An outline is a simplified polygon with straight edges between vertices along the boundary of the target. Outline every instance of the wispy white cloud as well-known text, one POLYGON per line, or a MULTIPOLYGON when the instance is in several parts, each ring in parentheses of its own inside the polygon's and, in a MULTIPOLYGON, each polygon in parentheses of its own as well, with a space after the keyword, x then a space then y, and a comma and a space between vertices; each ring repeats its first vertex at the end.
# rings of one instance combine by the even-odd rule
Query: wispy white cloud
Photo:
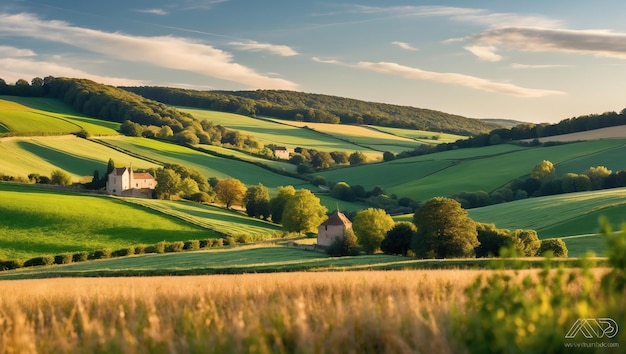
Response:
POLYGON ((181 5, 183 9, 188 10, 210 10, 215 6, 219 4, 227 2, 231 0, 184 0, 181 5))
POLYGON ((343 63, 338 60, 334 59, 324 59, 317 57, 313 57, 312 60, 320 63, 333 64, 344 65, 343 63))
POLYGON ((480 60, 492 62, 496 62, 501 60, 502 56, 495 53, 497 48, 493 46, 489 46, 474 45, 470 46, 463 47, 472 53, 477 56, 480 60))
POLYGON ((526 88, 507 83, 496 82, 472 76, 455 73, 444 73, 421 70, 421 69, 401 65, 396 63, 382 62, 375 63, 371 62, 359 62, 355 66, 359 68, 393 75, 415 80, 424 80, 457 85, 488 92, 498 93, 521 97, 542 97, 552 95, 561 95, 566 93, 559 91, 526 88))
POLYGON ((575 53, 626 59, 626 33, 620 33, 604 30, 579 30, 544 28, 525 27, 509 27, 505 28, 496 28, 485 31, 478 35, 464 39, 470 40, 480 46, 491 48, 503 47, 515 50, 529 52, 558 52, 575 53))
POLYGON ((157 8, 152 8, 154 9, 140 9, 134 10, 137 12, 150 14, 159 15, 167 15, 169 14, 166 10, 157 8))
POLYGON ((0 56, 7 57, 29 57, 36 56, 35 52, 29 49, 15 48, 17 47, 8 46, 4 46, 0 45, 0 56))
POLYGON ((517 69, 540 69, 559 68, 572 67, 572 65, 556 64, 552 64, 532 65, 528 64, 512 63, 510 68, 517 69))
POLYGON ((268 43, 261 43, 254 41, 250 40, 245 42, 241 42, 233 41, 228 44, 241 50, 258 52, 259 51, 267 51, 274 54, 282 56, 294 56, 300 54, 288 46, 284 45, 276 45, 268 43))
POLYGON ((419 49, 415 47, 414 47, 409 44, 405 42, 397 41, 395 41, 390 44, 392 44, 398 46, 403 49, 411 51, 416 51, 419 49))
POLYGON ((528 26, 557 27, 562 25, 562 21, 548 17, 539 15, 528 15, 513 13, 502 13, 492 12, 486 9, 443 6, 376 6, 346 5, 347 12, 366 14, 377 14, 398 17, 446 17, 452 20, 479 24, 493 27, 508 26, 528 26))
POLYGON ((295 89, 297 85, 290 81, 261 74, 248 67, 234 62, 231 54, 198 41, 185 38, 169 36, 158 36, 150 37, 129 35, 117 32, 113 33, 72 26, 63 21, 44 21, 33 15, 25 13, 17 14, 0 13, 0 35, 9 35, 33 38, 40 40, 67 44, 78 48, 121 60, 146 63, 160 67, 185 71, 219 79, 236 82, 251 88, 295 89))
POLYGON ((24 79, 28 81, 34 77, 43 77, 47 76, 85 78, 101 83, 117 86, 140 86, 149 84, 146 81, 95 75, 89 73, 81 70, 51 62, 32 60, 21 58, 4 58, 0 60, 0 71, 3 79, 8 82, 14 82, 20 79, 24 79))
POLYGON ((561 91, 527 88, 521 87, 513 84, 493 81, 473 76, 456 73, 445 73, 423 70, 418 68, 410 67, 390 62, 370 62, 362 61, 355 64, 351 64, 336 60, 323 60, 315 57, 312 59, 318 62, 345 66, 387 74, 413 80, 430 81, 461 86, 482 91, 503 94, 520 97, 529 98, 541 97, 553 95, 562 95, 567 93, 561 91))

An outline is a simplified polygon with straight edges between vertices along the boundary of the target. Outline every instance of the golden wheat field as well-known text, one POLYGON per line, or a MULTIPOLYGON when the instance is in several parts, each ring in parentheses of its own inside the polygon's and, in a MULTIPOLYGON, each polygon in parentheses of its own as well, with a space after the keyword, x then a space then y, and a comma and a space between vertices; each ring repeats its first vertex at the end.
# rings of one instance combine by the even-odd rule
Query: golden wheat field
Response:
POLYGON ((453 326, 451 312, 465 307, 466 296, 464 291, 478 275, 492 273, 485 270, 414 270, 410 271, 378 271, 225 275, 176 277, 122 278, 83 278, 0 281, 0 353, 270 353, 292 352, 303 353, 353 353, 376 352, 411 353, 458 353, 466 350, 451 339, 453 326))

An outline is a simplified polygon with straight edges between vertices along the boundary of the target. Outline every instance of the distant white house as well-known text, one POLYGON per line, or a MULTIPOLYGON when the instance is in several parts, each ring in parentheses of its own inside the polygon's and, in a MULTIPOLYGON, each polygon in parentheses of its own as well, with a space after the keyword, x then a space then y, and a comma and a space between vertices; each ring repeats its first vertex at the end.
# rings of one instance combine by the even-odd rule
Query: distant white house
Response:
POLYGON ((343 239, 345 236, 345 231, 352 228, 352 222, 342 213, 336 210, 326 221, 321 224, 318 228, 317 244, 321 246, 329 246, 334 242, 335 238, 339 238, 343 239))
POLYGON ((287 148, 283 146, 277 146, 273 148, 274 155, 276 158, 288 160, 289 158, 289 152, 287 148))
POLYGON ((152 190, 154 190, 156 186, 156 182, 153 176, 149 173, 143 173, 133 172, 132 165, 130 167, 116 168, 109 174, 107 178, 106 189, 107 193, 120 196, 127 196, 148 198, 152 198, 152 190))

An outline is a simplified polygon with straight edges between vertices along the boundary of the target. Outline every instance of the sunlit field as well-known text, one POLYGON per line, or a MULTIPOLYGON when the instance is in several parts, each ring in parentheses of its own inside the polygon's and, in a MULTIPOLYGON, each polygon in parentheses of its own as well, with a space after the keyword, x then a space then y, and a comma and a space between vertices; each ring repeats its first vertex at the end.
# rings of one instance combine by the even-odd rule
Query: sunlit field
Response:
MULTIPOLYGON (((479 275, 490 275, 495 271, 458 270, 427 271, 290 273, 173 277, 25 280, 0 282, 0 353, 95 353, 193 352, 198 353, 288 353, 384 352, 389 353, 453 353, 466 352, 468 343, 462 339, 468 331, 458 327, 471 317, 466 290, 479 275)), ((518 274, 508 271, 513 278, 528 275, 535 278, 539 271, 523 271, 518 274)), ((596 277, 605 271, 596 270, 596 277)))

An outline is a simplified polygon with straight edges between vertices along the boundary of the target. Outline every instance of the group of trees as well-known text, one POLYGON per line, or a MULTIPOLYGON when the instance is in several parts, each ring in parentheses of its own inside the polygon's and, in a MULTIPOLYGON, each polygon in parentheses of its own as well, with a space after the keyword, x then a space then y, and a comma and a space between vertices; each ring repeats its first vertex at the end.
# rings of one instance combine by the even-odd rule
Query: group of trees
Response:
POLYGON ((250 116, 268 116, 281 119, 314 122, 353 124, 366 124, 425 130, 466 135, 474 135, 497 129, 498 125, 484 121, 476 120, 432 110, 379 103, 368 102, 332 96, 280 90, 232 91, 199 91, 159 87, 125 87, 123 88, 154 100, 168 104, 195 107, 242 114, 250 116))
POLYGON ((361 152, 356 151, 350 154, 342 151, 336 151, 328 152, 298 147, 294 151, 289 160, 289 162, 297 166, 298 166, 298 173, 309 173, 315 170, 323 170, 335 165, 349 164, 352 166, 363 164, 367 162, 367 157, 361 152))
POLYGON ((499 256, 502 249, 512 249, 517 256, 530 256, 541 255, 548 251, 552 251, 555 256, 567 256, 567 249, 561 239, 539 241, 537 234, 534 230, 513 230, 498 229, 492 224, 477 223, 467 216, 466 212, 457 201, 447 198, 434 198, 424 203, 415 213, 412 223, 403 222, 397 223, 388 232, 380 244, 381 249, 384 253, 406 255, 411 253, 420 258, 457 258, 499 256))
POLYGON ((43 96, 56 98, 68 104, 81 113, 104 120, 122 123, 121 132, 126 135, 135 136, 156 137, 176 142, 182 144, 223 144, 254 152, 260 152, 265 147, 252 137, 225 128, 219 125, 215 125, 207 120, 199 121, 189 114, 168 106, 162 103, 151 100, 125 90, 84 79, 57 78, 49 76, 43 79, 34 77, 31 84, 24 80, 20 80, 14 85, 8 85, 0 78, 0 94, 23 96, 43 96))
POLYGON ((558 178, 555 167, 552 162, 545 160, 535 165, 527 179, 517 179, 509 183, 504 187, 490 193, 484 191, 464 192, 456 193, 450 197, 460 202, 464 208, 473 208, 534 197, 613 188, 626 187, 626 170, 614 172, 603 166, 590 167, 581 174, 573 173, 566 173, 558 178))

